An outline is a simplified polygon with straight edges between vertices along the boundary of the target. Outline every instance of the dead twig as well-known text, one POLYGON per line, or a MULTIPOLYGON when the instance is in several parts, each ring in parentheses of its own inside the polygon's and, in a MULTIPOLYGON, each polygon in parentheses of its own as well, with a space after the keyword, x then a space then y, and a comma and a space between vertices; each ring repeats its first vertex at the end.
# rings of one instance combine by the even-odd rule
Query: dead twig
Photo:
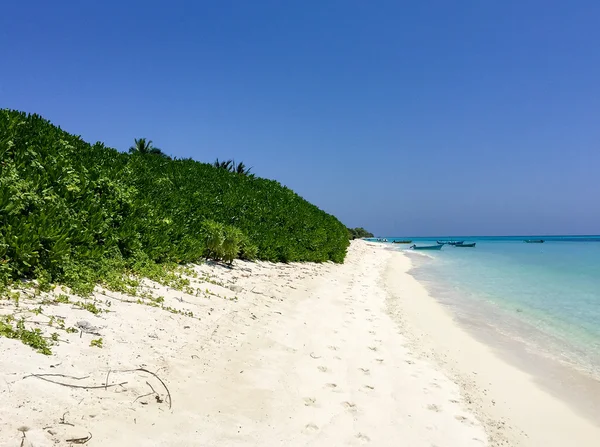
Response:
POLYGON ((33 376, 37 377, 41 376, 50 377, 59 377, 70 378, 76 380, 81 380, 89 378, 91 376, 78 377, 55 373, 57 374, 53 374, 47 373, 49 374, 33 374, 23 377, 23 379, 33 376))
POLYGON ((68 412, 65 412, 61 418, 60 419, 59 424, 74 426, 74 424, 67 422, 66 423, 65 417, 68 412))
POLYGON ((91 432, 88 432, 88 436, 85 437, 68 439, 65 441, 68 442, 76 444, 84 444, 91 440, 92 439, 92 435, 91 432))
MULTIPOLYGON (((146 384, 151 388, 152 392, 137 397, 134 401, 134 403, 139 399, 151 395, 155 394, 157 398, 157 402, 160 398, 158 394, 154 389, 151 384, 147 381, 146 380, 146 384)), ((163 401, 161 399, 161 401, 159 403, 163 401)))
MULTIPOLYGON (((106 384, 97 386, 92 386, 74 385, 66 383, 54 381, 47 378, 46 376, 57 376, 53 374, 32 374, 28 376, 26 376, 22 379, 25 379, 31 377, 35 377, 48 382, 72 388, 83 389, 100 389, 104 388, 105 389, 109 387, 121 386, 129 382, 123 382, 115 384, 107 385, 106 384)), ((70 376, 58 375, 64 377, 68 377, 70 376)), ((79 380, 81 378, 74 378, 79 380)))
POLYGON ((312 351, 310 354, 310 357, 314 359, 318 359, 322 357, 320 356, 316 356, 312 351))
POLYGON ((107 390, 108 384, 109 376, 111 372, 111 371, 110 367, 105 381, 105 391, 107 390))
POLYGON ((128 372, 132 372, 141 371, 149 374, 155 377, 162 385, 165 388, 169 402, 168 401, 169 407, 170 410, 172 407, 172 398, 170 392, 168 388, 162 379, 156 374, 144 368, 135 368, 137 369, 124 370, 114 371, 117 372, 121 372, 123 373, 128 372))
POLYGON ((147 380, 146 383, 152 390, 154 392, 152 393, 159 394, 157 393, 156 392, 152 386, 147 380))
POLYGON ((150 392, 152 393, 148 393, 143 395, 138 396, 133 402, 134 403, 139 399, 155 394, 155 392, 150 392))

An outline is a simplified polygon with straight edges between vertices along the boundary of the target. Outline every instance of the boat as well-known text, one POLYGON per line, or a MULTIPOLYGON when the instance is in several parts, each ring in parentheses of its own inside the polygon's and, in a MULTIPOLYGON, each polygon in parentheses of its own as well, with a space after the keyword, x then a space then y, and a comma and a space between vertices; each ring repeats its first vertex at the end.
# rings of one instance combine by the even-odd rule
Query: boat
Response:
POLYGON ((465 242, 458 244, 453 245, 456 247, 475 247, 476 245, 476 243, 463 243, 465 242))
POLYGON ((443 244, 437 244, 439 245, 435 245, 421 246, 413 245, 409 248, 411 248, 414 250, 441 250, 441 249, 443 246, 443 244))
POLYGON ((537 239, 539 240, 524 240, 525 243, 542 243, 546 242, 542 239, 537 239))
POLYGON ((451 241, 453 240, 447 241, 439 241, 438 239, 437 244, 444 245, 444 244, 451 245, 460 245, 464 243, 464 241, 451 241))
POLYGON ((399 244, 408 244, 412 243, 412 240, 403 240, 397 241, 399 240, 396 240, 392 241, 392 243, 399 244))

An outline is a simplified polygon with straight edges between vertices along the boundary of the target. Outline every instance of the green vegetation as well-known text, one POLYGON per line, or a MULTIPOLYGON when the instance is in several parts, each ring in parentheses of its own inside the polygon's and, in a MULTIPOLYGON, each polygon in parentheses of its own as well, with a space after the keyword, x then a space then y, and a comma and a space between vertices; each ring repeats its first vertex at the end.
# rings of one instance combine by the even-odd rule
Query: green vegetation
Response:
POLYGON ((15 320, 12 315, 2 317, 0 321, 0 336, 21 340, 22 343, 31 347, 43 354, 47 355, 51 355, 51 351, 47 339, 43 337, 41 330, 37 328, 32 330, 25 329, 25 319, 20 319, 14 324, 15 320))
POLYGON ((250 176, 254 176, 250 172, 252 168, 247 168, 243 162, 236 164, 235 161, 231 159, 226 161, 221 161, 217 158, 213 165, 214 167, 226 170, 226 171, 243 175, 250 176))
POLYGON ((349 239, 354 240, 352 239, 366 238, 370 238, 374 237, 374 235, 363 228, 361 227, 357 227, 359 228, 348 228, 348 233, 349 239))
MULTIPOLYGON (((52 283, 64 283, 80 294, 90 293, 98 281, 126 291, 135 286, 135 276, 147 276, 177 283, 178 279, 169 277, 177 265, 208 257, 230 263, 235 258, 289 262, 294 261, 343 262, 348 244, 348 230, 334 217, 317 208, 277 182, 248 175, 249 170, 241 163, 225 169, 187 159, 172 160, 144 139, 138 139, 130 154, 122 153, 98 143, 91 145, 53 125, 39 116, 0 109, 0 288, 16 279, 35 278, 40 290, 49 290, 52 283)), ((99 310, 92 304, 76 303, 90 311, 99 310)))
POLYGON ((103 346, 103 339, 101 338, 97 339, 95 339, 91 340, 90 345, 91 347, 95 347, 102 348, 103 346))
POLYGON ((129 148, 129 153, 133 154, 144 155, 158 155, 165 158, 171 158, 164 154, 161 149, 154 147, 152 141, 145 138, 141 138, 139 139, 134 139, 134 145, 129 148))

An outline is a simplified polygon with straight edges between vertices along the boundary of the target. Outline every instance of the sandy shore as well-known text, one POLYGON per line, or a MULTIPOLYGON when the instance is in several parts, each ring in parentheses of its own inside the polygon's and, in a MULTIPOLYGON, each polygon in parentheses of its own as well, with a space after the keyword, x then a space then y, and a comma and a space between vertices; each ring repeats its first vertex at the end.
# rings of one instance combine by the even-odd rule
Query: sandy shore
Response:
POLYGON ((77 333, 59 332, 60 342, 53 348, 53 356, 42 356, 20 342, 0 337, 0 446, 65 446, 92 436, 85 446, 350 446, 355 445, 432 447, 501 445, 546 446, 597 446, 600 428, 573 413, 565 404, 538 389, 526 374, 510 366, 462 330, 408 273, 410 262, 405 255, 362 242, 354 242, 344 265, 237 263, 234 269, 207 265, 195 266, 186 294, 148 281, 147 292, 164 298, 165 309, 137 303, 129 297, 102 290, 95 294, 96 305, 108 311, 95 315, 70 303, 44 305, 41 316, 25 311, 37 307, 42 297, 21 298, 18 310, 12 301, 0 300, 0 314, 21 313, 48 335, 55 330, 47 325, 49 315, 64 320, 66 327, 84 327, 77 333), (102 338, 102 347, 90 346, 91 341, 102 338))

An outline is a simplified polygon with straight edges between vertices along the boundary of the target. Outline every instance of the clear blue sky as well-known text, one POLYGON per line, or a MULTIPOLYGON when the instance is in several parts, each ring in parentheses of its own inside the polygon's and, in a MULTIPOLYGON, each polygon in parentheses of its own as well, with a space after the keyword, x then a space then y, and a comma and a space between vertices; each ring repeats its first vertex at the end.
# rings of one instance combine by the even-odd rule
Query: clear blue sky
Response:
POLYGON ((0 106, 38 113, 90 142, 99 140, 125 151, 136 137, 146 136, 170 155, 212 162, 217 157, 245 161, 260 176, 276 179, 350 226, 364 226, 381 235, 510 234, 600 233, 600 1, 459 0, 455 1, 276 0, 268 1, 37 1, 3 3, 0 18, 0 106))

